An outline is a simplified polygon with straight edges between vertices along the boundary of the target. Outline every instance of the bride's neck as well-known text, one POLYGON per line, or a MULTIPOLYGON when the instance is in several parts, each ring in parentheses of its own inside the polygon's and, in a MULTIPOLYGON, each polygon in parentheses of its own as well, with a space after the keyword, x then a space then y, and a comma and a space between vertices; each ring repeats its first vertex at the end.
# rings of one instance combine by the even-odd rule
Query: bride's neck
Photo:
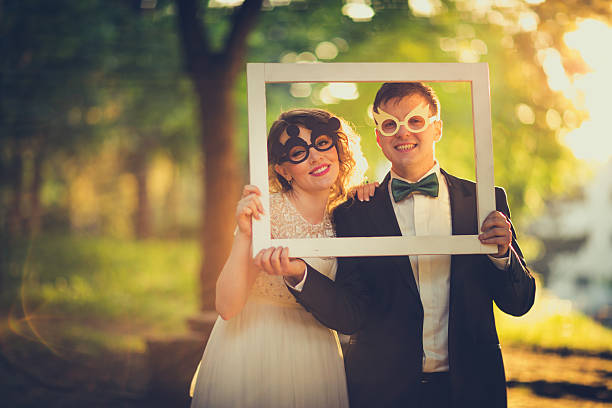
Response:
POLYGON ((287 195, 299 213, 310 223, 315 224, 321 223, 324 217, 329 197, 329 191, 305 192, 307 191, 292 189, 294 190, 289 191, 287 195))

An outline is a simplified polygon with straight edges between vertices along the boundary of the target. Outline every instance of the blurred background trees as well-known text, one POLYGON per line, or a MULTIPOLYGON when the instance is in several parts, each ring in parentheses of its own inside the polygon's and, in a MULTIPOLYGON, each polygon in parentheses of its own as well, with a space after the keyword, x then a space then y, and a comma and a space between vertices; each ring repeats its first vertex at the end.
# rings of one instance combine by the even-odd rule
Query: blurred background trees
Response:
MULTIPOLYGON (((247 181, 247 132, 245 62, 333 62, 337 61, 486 62, 490 63, 496 184, 506 187, 519 228, 543 210, 548 197, 573 190, 577 185, 570 176, 591 171, 568 149, 567 136, 594 115, 573 79, 593 71, 579 48, 568 45, 567 35, 590 18, 610 24, 611 10, 608 1, 502 0, 480 2, 428 0, 264 1, 196 0, 68 1, 7 0, 0 2, 0 170, 0 220, 3 237, 26 237, 41 233, 115 237, 123 239, 168 238, 199 239, 201 263, 199 270, 200 281, 199 298, 202 309, 212 309, 216 276, 230 248, 234 205, 239 196, 239 187, 247 181)), ((349 119, 362 136, 362 147, 369 161, 368 179, 378 179, 384 172, 384 163, 372 135, 372 122, 366 113, 378 84, 290 84, 268 86, 268 121, 273 120, 281 110, 299 106, 322 106, 349 119)), ((469 86, 438 83, 436 88, 442 100, 445 136, 437 152, 444 166, 454 173, 473 179, 469 86)))
MULTIPOLYGON (((213 309, 215 279, 228 253, 234 227, 233 215, 241 184, 248 182, 247 119, 245 62, 485 62, 489 64, 496 183, 507 190, 521 246, 541 282, 541 289, 533 310, 521 320, 498 314, 496 321, 504 344, 608 355, 612 350, 612 331, 580 313, 581 309, 608 326, 612 320, 612 276, 608 264, 612 226, 606 216, 612 206, 612 141, 608 126, 611 61, 607 51, 612 40, 612 9, 609 0, 95 0, 0 0, 0 299, 0 380, 3 398, 22 406, 110 405, 187 405, 185 388, 201 354, 206 328, 193 315, 213 309), (172 388, 173 402, 165 404, 155 393, 172 388)), ((307 106, 323 107, 349 120, 360 134, 370 180, 381 179, 388 167, 376 144, 368 111, 379 84, 293 84, 267 85, 267 120, 270 124, 282 110, 307 106)), ((610 358, 555 365, 545 374, 523 365, 525 354, 510 350, 509 384, 535 384, 556 398, 566 392, 578 397, 574 406, 593 401, 611 402, 610 358), (588 376, 583 367, 593 365, 588 376)), ((474 178, 470 88, 466 83, 432 83, 441 99, 444 136, 436 151, 444 168, 463 177, 474 178)), ((543 354, 532 353, 533 367, 548 367, 543 354)), ((552 401, 529 396, 532 406, 544 406, 552 401)), ((509 400, 519 401, 525 393, 515 388, 509 400)))

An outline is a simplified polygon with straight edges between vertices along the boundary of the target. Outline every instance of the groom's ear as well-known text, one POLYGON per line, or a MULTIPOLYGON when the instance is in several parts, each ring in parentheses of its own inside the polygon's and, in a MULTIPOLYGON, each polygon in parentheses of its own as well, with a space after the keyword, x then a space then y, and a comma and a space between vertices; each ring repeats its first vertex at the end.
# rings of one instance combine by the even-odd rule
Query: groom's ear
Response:
POLYGON ((434 124, 436 133, 434 141, 437 142, 438 142, 441 140, 443 132, 442 133, 443 127, 443 122, 441 119, 433 123, 434 124))
POLYGON ((376 139, 377 145, 378 143, 379 148, 382 148, 380 141, 380 138, 381 136, 378 130, 376 128, 374 131, 375 133, 376 139))

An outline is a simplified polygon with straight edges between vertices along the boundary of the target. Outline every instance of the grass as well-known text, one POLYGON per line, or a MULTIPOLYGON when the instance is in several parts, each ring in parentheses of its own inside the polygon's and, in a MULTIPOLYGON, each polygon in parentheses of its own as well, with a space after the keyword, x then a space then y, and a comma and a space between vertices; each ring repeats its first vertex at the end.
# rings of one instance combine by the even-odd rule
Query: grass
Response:
MULTIPOLYGON (((29 339, 53 350, 69 349, 93 354, 99 349, 144 351, 146 336, 161 337, 183 334, 187 331, 185 320, 197 312, 198 269, 200 257, 196 241, 146 241, 142 242, 102 238, 66 236, 43 236, 37 239, 11 243, 0 257, 2 272, 0 307, 9 316, 0 325, 0 338, 29 339)), ((528 314, 520 318, 511 317, 496 310, 497 325, 502 343, 550 348, 566 348, 593 351, 612 351, 612 331, 572 309, 571 304, 548 294, 539 284, 535 305, 528 314)))
POLYGON ((612 352, 612 330, 600 324, 589 317, 573 309, 570 301, 560 299, 542 288, 540 282, 538 282, 534 306, 526 315, 517 318, 505 314, 495 308, 497 327, 502 343, 520 345, 535 346, 554 349, 570 349, 594 352, 612 352))
POLYGON ((4 310, 9 310, 7 322, 0 328, 33 340, 47 343, 51 348, 54 344, 75 345, 93 350, 99 347, 114 349, 144 349, 144 336, 160 337, 186 332, 185 320, 197 312, 197 300, 199 256, 197 243, 190 241, 146 241, 142 242, 101 238, 65 236, 44 236, 33 240, 12 243, 2 262, 4 286, 0 303, 4 310))

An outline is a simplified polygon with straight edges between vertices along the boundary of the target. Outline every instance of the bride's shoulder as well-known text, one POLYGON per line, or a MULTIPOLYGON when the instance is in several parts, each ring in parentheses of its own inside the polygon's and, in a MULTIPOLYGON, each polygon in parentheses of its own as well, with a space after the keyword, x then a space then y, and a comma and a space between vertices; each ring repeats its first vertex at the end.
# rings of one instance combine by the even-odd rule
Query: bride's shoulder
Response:
POLYGON ((285 199, 283 193, 279 192, 274 192, 270 193, 270 205, 271 211, 277 210, 282 208, 285 207, 285 199))

